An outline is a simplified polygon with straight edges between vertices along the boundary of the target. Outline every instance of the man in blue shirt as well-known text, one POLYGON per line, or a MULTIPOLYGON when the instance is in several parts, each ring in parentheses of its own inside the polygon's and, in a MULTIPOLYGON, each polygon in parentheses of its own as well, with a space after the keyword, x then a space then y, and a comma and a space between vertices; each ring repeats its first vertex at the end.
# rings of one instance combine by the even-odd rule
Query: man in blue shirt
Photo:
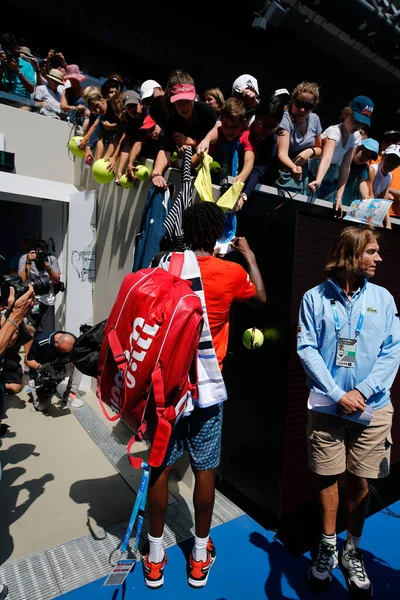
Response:
POLYGON ((345 227, 331 253, 325 269, 327 280, 304 294, 299 313, 297 350, 306 374, 310 392, 308 400, 308 444, 309 466, 317 475, 319 498, 322 509, 322 536, 317 555, 309 570, 309 582, 316 591, 326 590, 332 581, 332 569, 338 565, 338 553, 336 545, 336 520, 339 502, 338 479, 345 470, 347 479, 346 502, 348 530, 341 561, 347 572, 347 583, 350 591, 365 597, 372 596, 372 584, 367 576, 360 547, 362 531, 369 506, 369 495, 368 479, 386 477, 389 472, 393 408, 390 398, 390 390, 400 363, 400 324, 394 299, 386 289, 369 282, 381 260, 379 253, 379 234, 373 226, 345 227))
POLYGON ((30 99, 31 95, 34 91, 35 79, 35 73, 31 64, 19 57, 18 48, 15 37, 11 34, 2 34, 0 37, 0 42, 2 49, 0 52, 0 77, 1 89, 5 92, 18 96, 30 99))

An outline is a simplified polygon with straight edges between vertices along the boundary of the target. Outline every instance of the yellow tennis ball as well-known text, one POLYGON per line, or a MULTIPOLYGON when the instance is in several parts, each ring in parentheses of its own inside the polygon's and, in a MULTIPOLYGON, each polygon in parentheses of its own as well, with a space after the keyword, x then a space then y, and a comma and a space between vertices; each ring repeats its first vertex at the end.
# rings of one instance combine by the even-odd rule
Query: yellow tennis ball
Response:
POLYGON ((210 171, 214 173, 221 171, 221 167, 222 168, 219 162, 217 161, 212 161, 210 165, 210 171))
POLYGON ((106 184, 111 182, 115 178, 115 174, 107 169, 109 162, 103 159, 99 159, 93 163, 92 169, 92 173, 94 178, 97 183, 102 184, 106 184))
POLYGON ((79 145, 83 138, 83 136, 75 136, 70 140, 68 145, 69 149, 73 155, 79 158, 81 158, 85 156, 85 150, 80 150, 79 145))
POLYGON ((177 152, 175 150, 171 156, 170 161, 172 163, 173 163, 177 161, 179 157, 177 152))
POLYGON ((264 341, 264 337, 262 331, 256 328, 248 328, 243 334, 242 338, 242 342, 245 347, 251 350, 255 350, 261 347, 264 341))
POLYGON ((119 182, 121 186, 122 187, 126 189, 130 189, 133 187, 134 183, 133 181, 129 180, 126 174, 122 175, 119 182))
POLYGON ((144 181, 148 179, 150 175, 150 171, 149 170, 146 166, 142 165, 140 165, 135 172, 135 175, 139 181, 144 181))

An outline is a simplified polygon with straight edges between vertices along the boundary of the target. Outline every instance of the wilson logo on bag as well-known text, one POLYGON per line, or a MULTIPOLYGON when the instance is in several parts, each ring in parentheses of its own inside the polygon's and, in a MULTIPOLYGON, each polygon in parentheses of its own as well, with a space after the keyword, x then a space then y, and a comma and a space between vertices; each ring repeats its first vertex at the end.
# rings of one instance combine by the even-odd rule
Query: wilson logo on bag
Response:
POLYGON ((147 463, 156 468, 163 462, 174 423, 185 409, 188 392, 197 398, 197 350, 203 324, 203 312, 199 297, 192 290, 189 282, 179 277, 183 262, 183 256, 173 254, 169 271, 159 268, 143 269, 124 278, 118 295, 106 324, 99 360, 98 379, 98 394, 105 416, 112 421, 121 418, 135 433, 128 445, 128 456, 132 467, 140 468, 142 459, 132 457, 129 453, 136 439, 145 439, 151 441, 151 451, 147 463), (110 416, 104 407, 103 402, 111 407, 116 414, 110 416))

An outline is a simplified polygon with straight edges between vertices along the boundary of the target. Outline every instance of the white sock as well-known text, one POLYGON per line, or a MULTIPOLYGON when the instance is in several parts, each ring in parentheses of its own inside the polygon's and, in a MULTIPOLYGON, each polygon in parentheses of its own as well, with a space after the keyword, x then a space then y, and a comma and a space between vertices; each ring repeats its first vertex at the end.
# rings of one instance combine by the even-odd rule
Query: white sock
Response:
POLYGON ((332 535, 328 535, 322 534, 321 539, 321 541, 327 544, 332 545, 336 547, 337 542, 336 539, 336 533, 332 535))
POLYGON ((192 551, 193 559, 196 561, 201 561, 205 562, 207 558, 207 544, 209 539, 209 535, 205 538, 200 538, 195 535, 194 538, 194 546, 192 551))
POLYGON ((360 548, 361 540, 361 536, 357 537, 352 534, 348 531, 347 530, 347 535, 345 545, 346 548, 352 547, 355 548, 360 548))
POLYGON ((154 537, 148 534, 149 546, 149 556, 148 558, 149 562, 157 563, 161 562, 164 558, 163 535, 160 537, 154 537))

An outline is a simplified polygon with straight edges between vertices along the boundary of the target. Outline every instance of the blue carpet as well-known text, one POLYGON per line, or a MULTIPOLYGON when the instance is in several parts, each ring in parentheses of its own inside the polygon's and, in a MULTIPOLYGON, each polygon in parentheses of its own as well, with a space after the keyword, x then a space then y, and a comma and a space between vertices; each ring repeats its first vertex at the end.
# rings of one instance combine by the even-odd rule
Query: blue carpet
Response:
MULTIPOLYGON (((201 589, 193 589, 188 586, 186 576, 186 557, 192 546, 191 540, 168 550, 168 564, 165 569, 165 585, 157 590, 150 590, 144 585, 141 563, 131 572, 122 588, 102 588, 104 578, 61 596, 67 600, 131 600, 141 598, 184 600, 196 597, 211 600, 303 600, 321 597, 308 590, 306 581, 310 560, 309 554, 299 557, 292 556, 279 541, 273 541, 274 533, 265 530, 249 517, 245 515, 214 528, 211 533, 217 552, 217 560, 210 574, 207 586, 201 589)), ((397 544, 400 531, 400 521, 387 515, 386 511, 381 511, 367 520, 363 536, 364 556, 368 573, 374 584, 374 599, 398 600, 400 596, 400 555, 397 544)), ((349 597, 342 571, 338 567, 334 572, 334 579, 328 593, 321 595, 325 599, 340 599, 349 597)), ((400 501, 390 507, 399 514, 400 501)), ((340 535, 339 550, 342 546, 344 536, 340 535)))

